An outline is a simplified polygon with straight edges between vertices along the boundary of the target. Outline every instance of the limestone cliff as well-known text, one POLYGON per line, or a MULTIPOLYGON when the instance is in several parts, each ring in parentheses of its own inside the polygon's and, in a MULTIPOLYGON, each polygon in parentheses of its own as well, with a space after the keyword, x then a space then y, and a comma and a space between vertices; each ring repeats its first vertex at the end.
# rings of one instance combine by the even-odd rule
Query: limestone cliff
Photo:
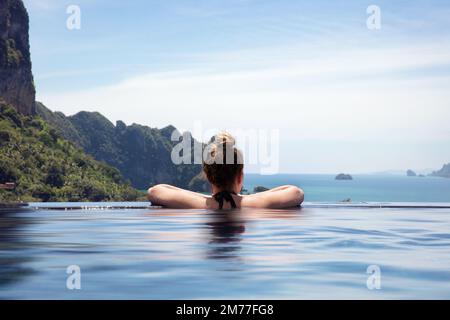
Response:
POLYGON ((22 114, 29 115, 35 113, 35 89, 34 85, 31 65, 29 39, 28 31, 29 27, 29 20, 27 12, 21 0, 0 0, 0 96, 3 100, 12 105, 22 114))
MULTIPOLYGON (((206 181, 196 178, 202 170, 201 164, 190 164, 174 165, 171 159, 171 151, 176 142, 170 141, 171 134, 176 128, 172 126, 168 126, 162 129, 158 129, 136 124, 128 125, 118 120, 115 125, 98 112, 82 112, 66 117, 62 112, 52 112, 41 103, 36 103, 37 112, 43 119, 55 127, 64 138, 71 141, 97 160, 104 162, 120 170, 123 176, 130 181, 135 188, 142 190, 158 183, 166 183, 197 191, 205 191, 206 181)), ((193 139, 192 146, 201 143, 193 139)))

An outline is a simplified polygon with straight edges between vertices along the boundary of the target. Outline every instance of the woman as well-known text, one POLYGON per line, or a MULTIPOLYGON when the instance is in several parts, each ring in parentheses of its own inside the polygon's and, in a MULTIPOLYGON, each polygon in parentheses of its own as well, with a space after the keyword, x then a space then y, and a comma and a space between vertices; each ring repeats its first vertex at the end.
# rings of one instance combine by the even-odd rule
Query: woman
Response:
POLYGON ((282 186, 260 193, 249 195, 240 195, 239 193, 243 185, 243 157, 241 151, 235 147, 235 140, 229 133, 220 133, 214 137, 208 147, 206 159, 204 159, 203 170, 208 180, 211 185, 213 197, 178 188, 173 186, 161 184, 150 188, 148 191, 148 198, 153 204, 171 208, 198 209, 224 209, 248 207, 257 208, 269 208, 276 209, 292 207, 300 205, 304 199, 304 194, 302 190, 294 186, 282 186))

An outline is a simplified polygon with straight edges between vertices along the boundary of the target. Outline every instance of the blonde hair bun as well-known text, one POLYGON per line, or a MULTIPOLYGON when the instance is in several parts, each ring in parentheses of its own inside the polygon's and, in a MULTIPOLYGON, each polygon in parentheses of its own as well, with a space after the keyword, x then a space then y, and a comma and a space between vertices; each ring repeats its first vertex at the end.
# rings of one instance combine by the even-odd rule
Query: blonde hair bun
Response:
POLYGON ((236 139, 229 133, 224 131, 215 135, 207 146, 206 159, 203 159, 203 170, 206 175, 209 182, 214 185, 224 190, 230 190, 236 179, 243 172, 243 155, 241 151, 235 147, 236 139))
POLYGON ((213 139, 215 143, 220 144, 225 144, 229 146, 234 147, 236 143, 235 138, 229 133, 225 131, 222 131, 214 136, 213 139))

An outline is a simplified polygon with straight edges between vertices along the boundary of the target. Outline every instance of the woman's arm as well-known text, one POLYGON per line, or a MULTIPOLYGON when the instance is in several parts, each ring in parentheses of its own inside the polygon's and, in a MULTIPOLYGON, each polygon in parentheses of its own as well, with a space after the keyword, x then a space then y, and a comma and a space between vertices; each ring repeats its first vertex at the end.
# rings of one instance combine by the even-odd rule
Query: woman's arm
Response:
POLYGON ((277 209, 293 207, 300 205, 304 199, 304 194, 303 190, 295 186, 285 185, 287 186, 282 186, 262 192, 250 195, 244 196, 241 203, 242 207, 268 208, 277 209))
POLYGON ((172 186, 164 184, 160 184, 152 187, 148 190, 148 198, 152 205, 159 205, 164 206, 170 208, 198 209, 202 209, 206 208, 206 202, 208 197, 204 195, 172 186))

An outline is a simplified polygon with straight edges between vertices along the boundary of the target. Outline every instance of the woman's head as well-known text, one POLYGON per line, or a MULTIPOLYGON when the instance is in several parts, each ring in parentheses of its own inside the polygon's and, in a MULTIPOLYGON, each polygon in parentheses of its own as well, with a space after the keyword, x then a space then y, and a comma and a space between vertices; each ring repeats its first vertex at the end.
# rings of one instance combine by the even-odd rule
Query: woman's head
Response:
POLYGON ((242 153, 235 145, 235 139, 228 132, 221 132, 212 138, 206 148, 206 156, 203 163, 203 170, 209 182, 218 189, 239 192, 242 186, 243 178, 243 157, 242 153))

